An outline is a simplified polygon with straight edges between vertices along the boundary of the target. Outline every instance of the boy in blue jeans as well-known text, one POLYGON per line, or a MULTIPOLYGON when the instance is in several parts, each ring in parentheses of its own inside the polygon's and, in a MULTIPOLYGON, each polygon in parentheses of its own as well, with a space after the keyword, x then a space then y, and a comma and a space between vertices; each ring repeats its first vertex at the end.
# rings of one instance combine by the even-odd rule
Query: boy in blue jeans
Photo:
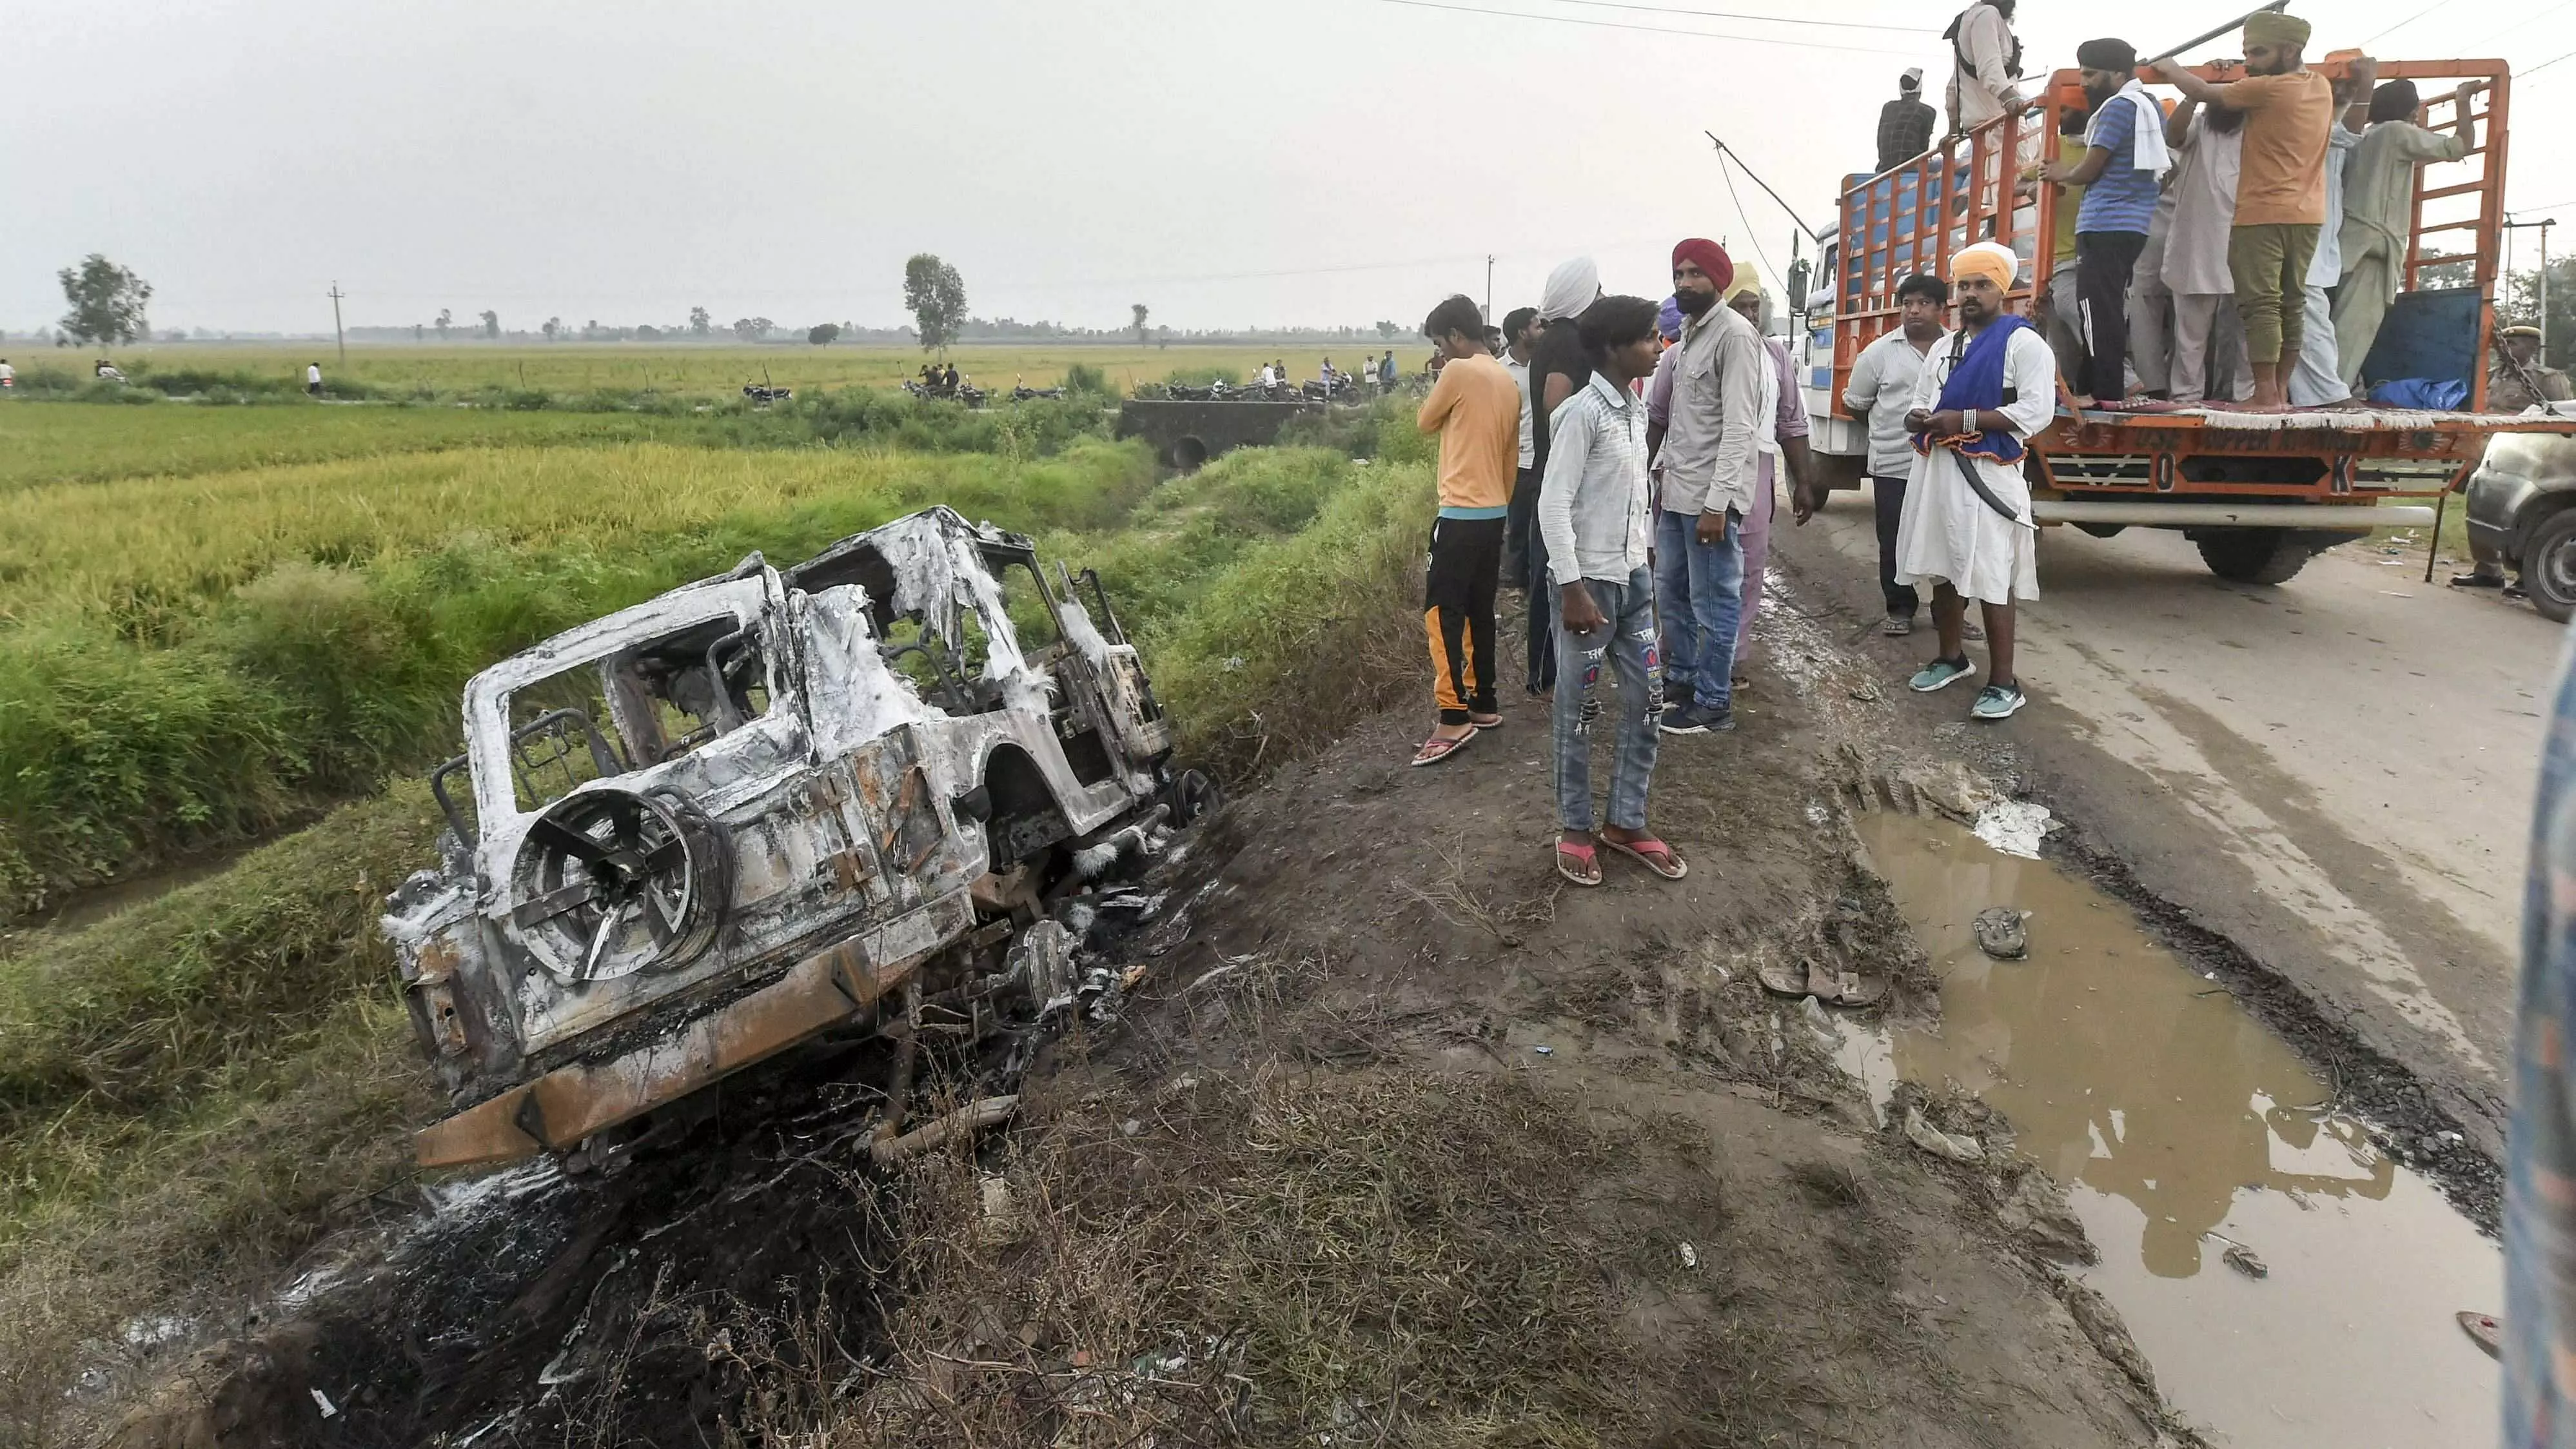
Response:
POLYGON ((1554 779, 1562 829, 1555 853, 1558 872, 1579 887, 1602 884, 1598 847, 1606 845, 1668 880, 1682 879, 1688 867, 1675 852, 1646 829, 1647 798, 1657 752, 1663 685, 1656 630, 1654 580, 1650 569, 1645 410, 1631 384, 1652 372, 1658 353, 1655 304, 1637 297, 1608 297, 1592 303, 1575 324, 1595 366, 1593 378, 1557 411, 1537 512, 1551 579, 1558 588, 1557 687, 1553 703, 1554 779), (1605 669, 1614 676, 1620 697, 1607 828, 1598 830, 1591 780, 1592 729, 1603 713, 1599 696, 1605 669))

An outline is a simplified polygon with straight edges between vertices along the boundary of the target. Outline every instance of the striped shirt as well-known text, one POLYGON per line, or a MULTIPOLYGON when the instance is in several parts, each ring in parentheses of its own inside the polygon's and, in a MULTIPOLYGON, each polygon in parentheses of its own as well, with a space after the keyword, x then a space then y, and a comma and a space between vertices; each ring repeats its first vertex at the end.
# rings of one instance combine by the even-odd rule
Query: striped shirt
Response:
POLYGON ((2576 679, 2562 654, 2552 723, 2544 745, 2525 892, 2514 1114, 2507 1147, 2503 1443, 2511 1449, 2565 1449, 2576 1444, 2576 1097, 2572 1097, 2566 1046, 2576 1035, 2576 791, 2576 679))
POLYGON ((1625 388, 1597 371, 1586 386, 1571 395, 1549 420, 1550 453, 1536 510, 1554 580, 1561 586, 1587 578, 1625 584, 1648 563, 1648 488, 1645 407, 1625 388))
POLYGON ((2110 152, 2103 174, 2085 188, 2080 209, 2078 233, 2129 232, 2147 234, 2160 193, 2158 175, 2134 164, 2139 105, 2125 93, 2104 104, 2094 117, 2086 141, 2088 146, 2110 152))

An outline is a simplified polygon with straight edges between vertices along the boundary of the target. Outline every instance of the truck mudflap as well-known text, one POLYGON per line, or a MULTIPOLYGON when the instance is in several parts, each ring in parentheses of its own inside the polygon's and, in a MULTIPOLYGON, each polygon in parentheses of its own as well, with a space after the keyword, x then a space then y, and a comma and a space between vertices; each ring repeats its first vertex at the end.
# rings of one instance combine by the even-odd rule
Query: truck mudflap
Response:
POLYGON ((880 998, 903 987, 929 959, 970 931, 975 913, 970 897, 961 891, 799 960, 780 978, 633 1050, 604 1059, 568 1064, 453 1115, 415 1134, 415 1158, 423 1169, 506 1165, 546 1151, 568 1152, 596 1133, 621 1125, 836 1026, 873 1014, 880 998))

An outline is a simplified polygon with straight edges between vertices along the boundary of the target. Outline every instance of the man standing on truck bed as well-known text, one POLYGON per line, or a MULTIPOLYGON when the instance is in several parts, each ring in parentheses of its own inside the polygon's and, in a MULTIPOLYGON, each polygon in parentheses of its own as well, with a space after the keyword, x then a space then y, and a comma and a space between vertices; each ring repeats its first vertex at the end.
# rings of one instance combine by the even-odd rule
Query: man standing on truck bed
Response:
POLYGON ((2255 382, 2254 406, 2276 411, 2287 407, 2286 380, 2295 370, 2303 340, 2306 278, 2313 260, 2326 211, 2325 170, 2335 105, 2330 82, 2304 67, 2303 49, 2312 32, 2308 21, 2277 12, 2260 12, 2248 18, 2244 30, 2246 79, 2226 84, 2210 84, 2169 58, 2157 63, 2157 76, 2194 101, 2248 113, 2236 211, 2228 252, 2255 382))
POLYGON ((2453 134, 2445 136, 2413 123, 2422 102, 2414 82, 2399 78, 2378 86, 2370 98, 2366 129, 2350 153, 2345 181, 2345 214, 2340 237, 2342 272, 2332 308, 2341 377, 2348 389, 2359 386, 2363 366, 2399 290, 2413 231, 2417 169, 2425 163, 2461 161, 2476 143, 2471 100, 2480 83, 2463 81, 2454 93, 2456 125, 2453 134))
POLYGON ((1954 73, 1946 94, 1950 134, 1959 135, 2009 112, 2020 110, 2025 103, 2012 83, 2020 77, 2021 45, 2009 27, 2018 0, 1977 0, 1957 17, 1945 35, 1953 45, 1954 73))
POLYGON ((2083 159, 2073 164, 2055 161, 2042 169, 2052 184, 2085 186, 2077 228, 2078 291, 2082 334, 2089 361, 2083 378, 2073 380, 2083 399, 2117 403, 2125 398, 2128 351, 2127 294, 2138 259, 2145 249, 2163 175, 2172 165, 2161 108, 2137 80, 2134 46, 2114 38, 2086 41, 2077 49, 2083 87, 2094 109, 2083 159))
POLYGON ((1920 98, 1923 70, 1911 67, 1901 75, 1899 96, 1883 105, 1877 129, 1877 173, 1883 173, 1929 150, 1938 116, 1932 107, 1920 98))
POLYGON ((2006 719, 2028 702, 2015 673, 2015 600, 2036 598, 2035 525, 2023 464, 2026 439, 2049 426, 2055 415, 2054 356, 2027 321, 2008 312, 2004 300, 2019 267, 2010 249, 1985 241, 1961 250, 1950 264, 1962 328, 1931 350, 1919 377, 1907 421, 1916 453, 1899 531, 1896 583, 1931 583, 1940 654, 1910 679, 1911 689, 1928 694, 1974 673, 1963 644, 1966 601, 1974 597, 1982 607, 1990 653, 1989 681, 1972 705, 1972 719, 2006 719))
POLYGON ((1415 767, 1439 763, 1473 738, 1479 729, 1502 725, 1496 698, 1495 603, 1502 544, 1518 454, 1520 389, 1489 351, 1484 319, 1472 299, 1456 294, 1431 311, 1423 329, 1447 362, 1417 417, 1420 431, 1440 434, 1439 509, 1430 545, 1424 620, 1435 673, 1439 723, 1411 761, 1415 767))

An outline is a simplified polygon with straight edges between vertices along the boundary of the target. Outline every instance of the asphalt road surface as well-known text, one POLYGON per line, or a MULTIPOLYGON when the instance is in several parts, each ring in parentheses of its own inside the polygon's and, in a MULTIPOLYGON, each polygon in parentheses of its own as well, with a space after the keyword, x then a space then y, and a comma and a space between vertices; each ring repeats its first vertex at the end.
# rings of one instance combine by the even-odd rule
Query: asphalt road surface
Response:
MULTIPOLYGON (((2561 633, 2523 604, 2447 588, 2447 559, 2427 587, 2421 547, 2395 559, 2357 543, 2319 557, 2285 586, 2246 586, 2216 579, 2181 534, 2134 528, 2110 541, 2050 528, 2040 542, 2041 600, 2024 607, 2019 673, 2034 702, 2006 730, 2044 797, 2119 854, 2147 888, 2229 937, 2439 1094, 2492 1152, 2499 1149, 2509 1078, 2522 877, 2545 700, 2561 633)), ((1781 562, 1864 618, 1877 616, 1873 520, 1867 493, 1841 493, 1806 529, 1776 532, 1781 562)), ((1933 652, 1927 611, 1915 638, 1866 643, 1894 669, 1933 652)), ((1957 688, 1919 706, 1965 715, 1969 691, 1957 688)))

